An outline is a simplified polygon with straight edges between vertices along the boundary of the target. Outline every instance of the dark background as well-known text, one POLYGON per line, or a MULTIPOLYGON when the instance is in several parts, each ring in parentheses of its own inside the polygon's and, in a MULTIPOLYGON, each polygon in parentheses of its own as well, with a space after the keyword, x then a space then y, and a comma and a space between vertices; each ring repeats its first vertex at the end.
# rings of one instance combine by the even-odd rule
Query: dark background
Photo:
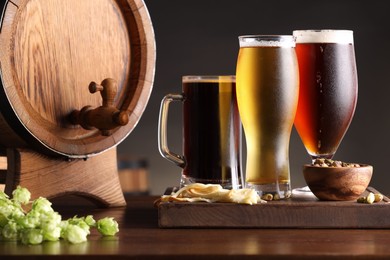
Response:
MULTIPOLYGON (((390 24, 388 20, 390 14, 385 1, 368 1, 338 0, 324 1, 302 0, 287 1, 277 0, 268 1, 258 0, 145 0, 155 29, 157 50, 156 77, 152 95, 144 114, 135 130, 119 147, 119 153, 130 153, 149 158, 151 192, 157 194, 162 193, 165 187, 178 184, 180 169, 161 157, 157 148, 157 125, 160 102, 164 95, 181 91, 181 76, 191 74, 234 74, 239 46, 237 36, 247 34, 291 34, 293 29, 349 29, 354 31, 355 48, 358 71, 359 85, 358 103, 354 118, 334 158, 350 162, 368 163, 374 165, 374 173, 371 185, 386 194, 390 194, 390 154, 387 148, 390 144, 390 123, 389 110, 390 83, 387 78, 390 74, 390 24)), ((305 186, 301 170, 302 164, 311 162, 294 128, 290 146, 291 182, 294 187, 305 186)), ((181 154, 181 106, 173 103, 170 115, 169 142, 171 150, 181 154)))
MULTIPOLYGON (((118 147, 118 153, 147 159, 149 163, 149 180, 152 194, 161 194, 166 187, 179 184, 180 169, 160 156, 157 146, 157 126, 160 102, 165 94, 181 92, 181 76, 187 75, 235 74, 235 69, 238 50, 238 36, 246 34, 291 34, 294 29, 349 29, 354 31, 355 46, 359 83, 359 97, 354 119, 334 159, 352 162, 366 163, 374 165, 374 173, 371 185, 386 194, 390 195, 390 173, 389 169, 390 155, 387 148, 390 144, 390 126, 389 107, 390 84, 387 78, 390 74, 390 24, 388 20, 390 14, 385 1, 375 0, 366 1, 346 0, 329 0, 325 1, 307 0, 284 1, 280 0, 265 1, 261 0, 145 0, 153 23, 156 38, 157 52, 155 84, 147 107, 137 127, 118 147)), ((306 185, 301 172, 302 164, 311 162, 294 128, 291 136, 290 153, 291 179, 293 188, 306 185)), ((181 153, 182 138, 181 131, 181 105, 173 104, 170 111, 169 130, 169 144, 172 151, 181 153)))

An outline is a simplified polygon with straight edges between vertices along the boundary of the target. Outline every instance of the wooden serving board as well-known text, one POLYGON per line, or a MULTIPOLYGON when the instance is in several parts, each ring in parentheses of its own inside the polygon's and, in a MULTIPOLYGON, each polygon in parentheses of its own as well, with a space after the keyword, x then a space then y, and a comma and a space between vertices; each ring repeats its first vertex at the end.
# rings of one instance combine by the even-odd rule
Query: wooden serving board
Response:
MULTIPOLYGON (((207 203, 165 202, 158 205, 159 218, 158 216, 159 227, 164 228, 390 228, 390 199, 385 196, 383 201, 372 204, 357 203, 356 201, 320 201, 310 192, 294 192, 292 198, 288 200, 272 201, 264 204, 250 205, 245 205, 229 203, 207 203)), ((370 186, 362 196, 369 192, 380 193, 370 186)))

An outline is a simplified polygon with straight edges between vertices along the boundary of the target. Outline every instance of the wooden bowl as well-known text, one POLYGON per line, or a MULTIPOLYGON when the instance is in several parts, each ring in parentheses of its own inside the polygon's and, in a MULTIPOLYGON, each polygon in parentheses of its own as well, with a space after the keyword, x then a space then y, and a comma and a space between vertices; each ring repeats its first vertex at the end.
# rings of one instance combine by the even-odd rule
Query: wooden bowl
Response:
POLYGON ((356 200, 366 189, 371 179, 373 171, 373 167, 369 165, 361 164, 361 167, 325 167, 309 165, 303 165, 303 171, 304 177, 308 186, 315 196, 320 200, 343 201, 356 200))

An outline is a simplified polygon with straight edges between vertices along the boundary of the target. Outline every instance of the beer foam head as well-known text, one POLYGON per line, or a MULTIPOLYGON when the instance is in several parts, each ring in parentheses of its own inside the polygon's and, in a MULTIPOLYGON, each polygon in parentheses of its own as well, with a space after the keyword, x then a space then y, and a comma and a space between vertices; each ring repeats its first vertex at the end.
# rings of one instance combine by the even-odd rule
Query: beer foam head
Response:
POLYGON ((243 36, 239 36, 239 39, 240 47, 295 47, 295 44, 294 37, 289 35, 247 35, 243 36))
POLYGON ((296 43, 334 43, 353 44, 353 31, 349 30, 296 30, 294 31, 293 32, 293 36, 296 37, 296 43))
POLYGON ((236 79, 235 75, 188 75, 182 77, 182 82, 189 83, 217 83, 230 82, 234 82, 237 80, 236 79))

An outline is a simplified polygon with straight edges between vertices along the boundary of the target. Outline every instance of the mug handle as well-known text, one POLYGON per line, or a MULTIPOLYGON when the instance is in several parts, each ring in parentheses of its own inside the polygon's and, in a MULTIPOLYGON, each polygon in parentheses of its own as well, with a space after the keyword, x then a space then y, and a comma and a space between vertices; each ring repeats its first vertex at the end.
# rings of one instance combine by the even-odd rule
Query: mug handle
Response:
POLYGON ((160 154, 165 158, 170 161, 174 163, 178 166, 184 168, 186 163, 184 156, 179 155, 174 153, 169 150, 167 142, 167 125, 168 113, 170 102, 175 101, 183 101, 185 97, 181 94, 168 94, 162 100, 160 108, 158 134, 158 146, 160 154))

